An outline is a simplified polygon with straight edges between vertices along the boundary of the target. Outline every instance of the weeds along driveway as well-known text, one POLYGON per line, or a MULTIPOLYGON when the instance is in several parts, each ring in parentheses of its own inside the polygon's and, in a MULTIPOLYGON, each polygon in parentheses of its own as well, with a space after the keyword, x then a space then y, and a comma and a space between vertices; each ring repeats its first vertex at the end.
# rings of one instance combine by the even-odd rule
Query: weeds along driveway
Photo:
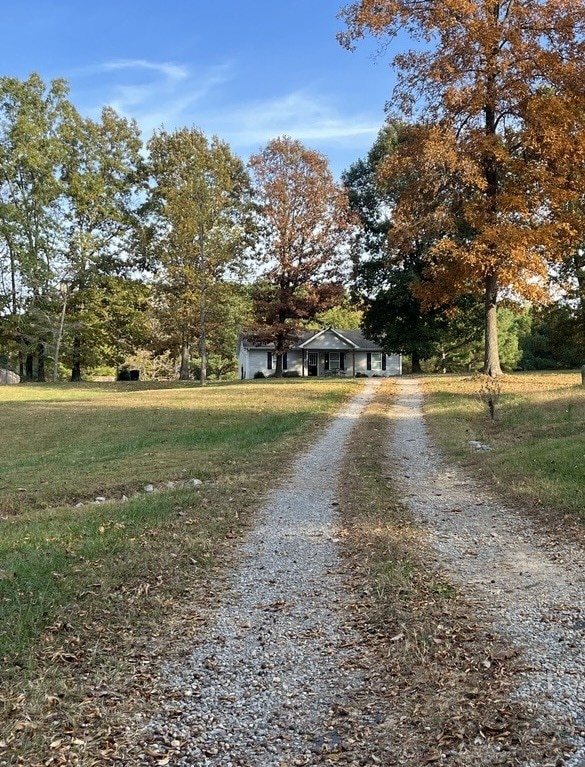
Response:
POLYGON ((575 751, 566 764, 570 767, 582 767, 585 763, 585 557, 583 548, 565 539, 560 531, 554 538, 540 529, 522 512, 506 506, 463 472, 444 462, 429 441, 422 415, 422 395, 417 379, 405 378, 399 382, 399 394, 389 414, 394 421, 393 437, 388 450, 392 473, 407 506, 426 527, 436 556, 436 565, 465 592, 478 614, 487 618, 496 631, 507 637, 520 652, 523 670, 517 694, 533 712, 536 729, 563 733, 574 743, 575 751))
MULTIPOLYGON (((168 692, 157 720, 150 723, 145 740, 145 752, 177 765, 244 765, 257 767, 318 764, 329 753, 338 750, 340 735, 328 726, 328 716, 356 694, 364 682, 359 670, 360 642, 345 608, 350 598, 348 576, 340 556, 338 541, 337 497, 343 448, 360 414, 380 382, 369 380, 295 466, 287 486, 273 491, 260 511, 258 522, 243 544, 242 560, 217 612, 211 616, 207 628, 187 662, 171 669, 167 678, 168 692)), ((387 761, 374 742, 370 748, 387 761)))

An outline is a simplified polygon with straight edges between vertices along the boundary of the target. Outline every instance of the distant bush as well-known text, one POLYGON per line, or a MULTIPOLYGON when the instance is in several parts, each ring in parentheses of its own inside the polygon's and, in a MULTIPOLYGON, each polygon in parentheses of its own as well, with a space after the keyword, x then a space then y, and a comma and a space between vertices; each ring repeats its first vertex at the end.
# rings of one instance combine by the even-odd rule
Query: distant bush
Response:
POLYGON ((254 375, 253 378, 256 379, 262 379, 266 378, 265 374, 261 371, 257 371, 254 375))
POLYGON ((283 373, 283 377, 289 378, 293 378, 300 377, 300 373, 297 371, 284 371, 283 373))
POLYGON ((358 378, 366 378, 368 377, 367 374, 360 371, 358 371, 355 373, 355 377, 358 378))

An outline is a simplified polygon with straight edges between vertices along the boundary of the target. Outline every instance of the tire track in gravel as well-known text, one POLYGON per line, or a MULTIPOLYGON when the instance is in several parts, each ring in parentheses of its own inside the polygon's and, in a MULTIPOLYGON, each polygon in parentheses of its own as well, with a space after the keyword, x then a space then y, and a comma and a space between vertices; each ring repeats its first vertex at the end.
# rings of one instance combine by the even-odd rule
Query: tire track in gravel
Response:
POLYGON ((217 612, 209 617, 208 625, 185 665, 171 671, 169 695, 157 719, 149 725, 149 753, 171 758, 170 765, 197 767, 286 767, 319 763, 322 753, 340 748, 339 735, 325 724, 335 707, 353 696, 364 685, 359 669, 360 642, 344 612, 350 600, 348 576, 337 545, 338 522, 336 509, 339 471, 345 442, 362 410, 371 399, 379 382, 370 379, 294 466, 290 480, 280 489, 276 489, 260 511, 257 524, 243 543, 240 564, 217 612))
POLYGON ((427 528, 439 568, 464 590, 478 612, 488 618, 496 631, 507 637, 521 652, 525 668, 516 694, 533 710, 537 725, 568 735, 575 745, 575 750, 566 767, 585 767, 585 553, 581 547, 564 540, 554 540, 538 529, 520 511, 505 506, 463 471, 445 462, 429 441, 422 413, 423 396, 417 379, 405 378, 399 382, 399 394, 390 410, 395 426, 388 452, 397 487, 408 507, 427 528))

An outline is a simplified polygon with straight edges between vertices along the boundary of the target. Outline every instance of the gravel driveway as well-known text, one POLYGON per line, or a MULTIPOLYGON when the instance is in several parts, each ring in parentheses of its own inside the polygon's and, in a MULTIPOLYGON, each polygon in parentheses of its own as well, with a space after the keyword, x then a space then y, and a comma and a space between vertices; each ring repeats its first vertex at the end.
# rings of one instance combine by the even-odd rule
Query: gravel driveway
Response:
POLYGON ((321 756, 338 749, 340 736, 326 724, 333 711, 355 695, 362 684, 359 667, 360 639, 353 633, 345 607, 349 599, 348 584, 337 543, 338 523, 336 510, 339 469, 345 440, 379 382, 369 381, 295 465, 292 480, 269 495, 255 527, 243 545, 242 562, 220 608, 185 666, 173 672, 172 685, 175 689, 159 719, 149 727, 163 754, 175 753, 171 764, 193 767, 215 766, 278 767, 315 764, 321 756))
POLYGON ((487 616, 495 629, 510 639, 522 652, 526 668, 518 695, 526 699, 543 728, 568 733, 578 746, 567 766, 578 767, 585 765, 585 556, 582 547, 567 541, 561 531, 554 537, 542 531, 519 511, 505 507, 461 471, 445 463, 430 443, 422 416, 422 396, 419 383, 413 377, 400 380, 400 392, 392 409, 395 431, 389 454, 394 475, 407 505, 428 528, 438 567, 445 570, 475 604, 478 613, 487 616))
MULTIPOLYGON (((290 482, 274 490, 258 514, 258 523, 243 543, 240 562, 218 610, 209 616, 205 630, 186 664, 169 670, 169 695, 149 729, 149 742, 160 755, 153 763, 188 767, 287 767, 337 762, 341 737, 332 724, 336 713, 366 695, 368 669, 360 660, 361 638, 353 627, 348 607, 355 598, 338 543, 337 486, 344 445, 359 414, 372 397, 379 382, 371 379, 296 464, 290 482)), ((583 651, 585 632, 584 549, 562 538, 545 534, 519 511, 504 507, 461 471, 445 463, 429 441, 422 415, 422 396, 417 379, 403 378, 398 381, 399 393, 391 406, 392 438, 387 446, 390 469, 405 502, 427 530, 438 568, 464 591, 474 610, 523 653, 524 669, 517 695, 524 699, 542 728, 568 733, 577 747, 567 767, 585 767, 585 683, 583 651)), ((352 765, 395 764, 385 755, 383 742, 371 750, 343 735, 343 764, 352 765)), ((375 707, 362 706, 356 726, 376 735, 375 707)))

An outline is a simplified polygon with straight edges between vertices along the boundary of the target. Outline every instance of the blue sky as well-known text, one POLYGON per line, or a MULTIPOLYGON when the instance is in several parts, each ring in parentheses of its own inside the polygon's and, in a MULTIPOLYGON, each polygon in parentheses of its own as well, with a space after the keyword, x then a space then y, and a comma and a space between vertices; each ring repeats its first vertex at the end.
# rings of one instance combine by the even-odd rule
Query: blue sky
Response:
POLYGON ((245 160, 274 137, 287 134, 326 154, 336 176, 367 152, 384 120, 384 103, 390 98, 393 82, 389 57, 376 58, 374 41, 363 41, 355 52, 345 51, 336 40, 336 33, 344 28, 337 15, 345 3, 339 0, 117 0, 13 0, 2 8, 3 43, 0 49, 0 74, 24 78, 34 70, 47 81, 60 76, 70 82, 72 103, 86 116, 97 116, 102 106, 108 104, 124 115, 137 119, 145 140, 161 125, 167 130, 193 125, 209 135, 216 134, 245 160))

